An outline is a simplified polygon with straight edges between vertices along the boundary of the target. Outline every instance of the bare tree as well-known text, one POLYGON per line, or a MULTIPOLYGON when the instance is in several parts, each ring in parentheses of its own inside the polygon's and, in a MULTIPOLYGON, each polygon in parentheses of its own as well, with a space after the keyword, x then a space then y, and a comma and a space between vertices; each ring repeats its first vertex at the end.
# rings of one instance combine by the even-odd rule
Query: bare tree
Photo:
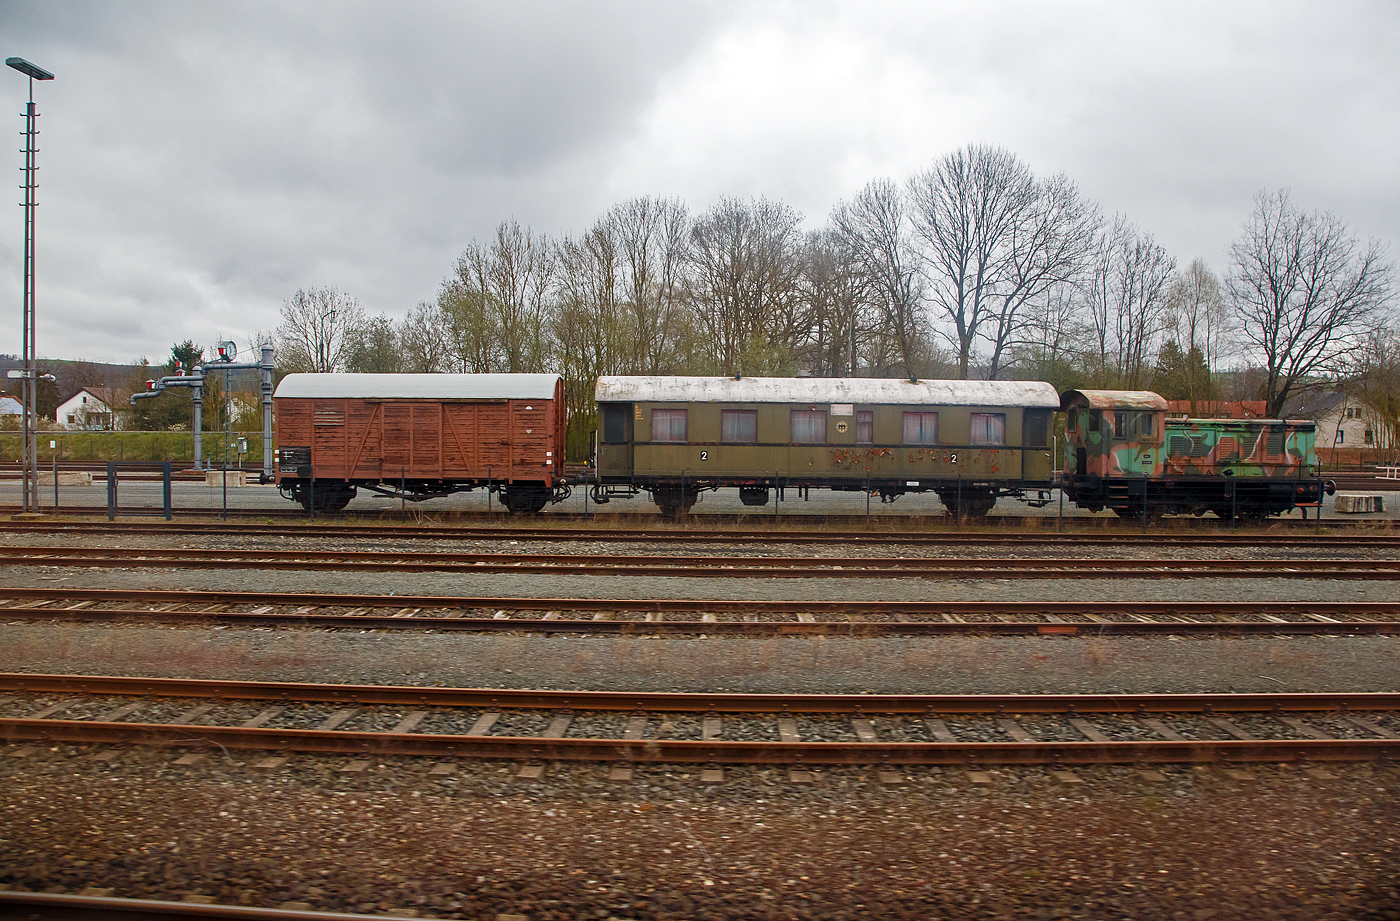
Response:
POLYGON ((697 322, 708 342, 712 364, 723 373, 775 373, 791 364, 793 352, 810 330, 800 295, 799 215, 786 205, 762 199, 748 201, 726 198, 695 222, 691 235, 688 296, 697 322))
POLYGON ((364 373, 396 373, 402 370, 403 358, 399 333, 393 320, 385 314, 379 314, 366 320, 352 332, 345 364, 348 371, 364 373))
POLYGON ((549 358, 548 327, 549 296, 554 270, 554 256, 551 242, 512 221, 499 224, 495 238, 489 245, 474 240, 457 260, 454 276, 446 281, 439 293, 439 305, 449 323, 457 365, 464 371, 538 372, 544 370, 549 358))
POLYGON ((1395 465, 1400 447, 1400 336, 1389 330, 1378 332, 1371 337, 1352 362, 1350 370, 1351 384, 1349 388, 1363 405, 1364 418, 1372 432, 1372 441, 1380 459, 1387 465, 1395 465))
POLYGON ((1097 256, 1084 286, 1091 319, 1099 383, 1130 389, 1140 389, 1146 387, 1152 371, 1151 359, 1155 354, 1158 337, 1165 325, 1166 292, 1175 267, 1174 260, 1149 234, 1145 234, 1119 214, 1109 230, 1100 236, 1097 256))
POLYGON ((344 370, 354 331, 364 323, 363 311, 353 297, 333 287, 300 289, 280 308, 283 321, 276 331, 277 352, 280 368, 287 372, 305 372, 326 373, 344 370))
POLYGON ((801 353, 803 364, 818 376, 855 376, 857 368, 862 362, 868 370, 871 366, 870 339, 882 323, 870 308, 870 286, 856 253, 839 230, 827 229, 808 234, 803 249, 802 295, 807 302, 812 326, 810 338, 801 353))
MULTIPOLYGON (((1213 399, 1215 394, 1210 374, 1219 366, 1231 342, 1232 318, 1225 304, 1224 291, 1219 279, 1203 260, 1195 259, 1187 269, 1178 272, 1169 285, 1166 296, 1166 318, 1167 332, 1180 355, 1176 386, 1192 401, 1213 399)), ((1168 367, 1175 354, 1167 351, 1168 367)))
POLYGON ((409 373, 437 373, 445 371, 452 366, 453 356, 447 319, 437 304, 422 302, 411 310, 398 326, 402 370, 409 373))
POLYGON ((1230 248, 1234 264, 1226 280, 1230 301, 1240 319, 1245 340, 1265 371, 1264 394, 1269 415, 1276 418, 1293 389, 1304 386, 1309 378, 1338 370, 1346 354, 1363 345, 1384 321, 1394 288, 1394 268, 1385 258, 1385 248, 1374 239, 1362 245, 1337 215, 1327 212, 1302 213, 1291 204, 1286 190, 1275 194, 1260 192, 1242 235, 1230 248))
POLYGON ((923 281, 917 270, 918 255, 914 248, 912 223, 900 191, 893 181, 883 179, 870 182, 850 203, 843 202, 833 211, 832 224, 860 268, 868 295, 883 320, 885 331, 893 339, 905 376, 915 376, 924 340, 922 309, 923 281))
POLYGON ((958 354, 958 375, 966 379, 979 337, 991 344, 990 377, 1000 373, 1005 356, 1025 326, 1023 311, 1052 287, 1075 277, 1087 259, 1096 223, 1095 210, 1081 200, 1076 189, 1063 175, 1039 182, 1026 165, 1006 149, 975 145, 942 157, 931 168, 913 177, 908 184, 916 232, 924 243, 923 262, 934 311, 953 328, 947 337, 958 354))
POLYGON ((686 208, 678 199, 643 197, 629 200, 611 209, 606 219, 615 230, 623 267, 624 305, 630 319, 631 356, 628 365, 632 373, 649 374, 674 373, 678 346, 683 339, 686 326, 684 273, 687 265, 690 224, 686 208))

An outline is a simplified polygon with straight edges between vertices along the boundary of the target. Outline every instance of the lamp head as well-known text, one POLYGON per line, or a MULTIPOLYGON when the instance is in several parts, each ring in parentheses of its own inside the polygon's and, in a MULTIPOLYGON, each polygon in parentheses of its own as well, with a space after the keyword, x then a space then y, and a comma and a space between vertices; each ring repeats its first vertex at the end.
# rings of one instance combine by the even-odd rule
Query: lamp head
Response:
POLYGON ((19 57, 10 57, 5 60, 7 65, 33 79, 40 80, 53 80, 55 75, 19 57))

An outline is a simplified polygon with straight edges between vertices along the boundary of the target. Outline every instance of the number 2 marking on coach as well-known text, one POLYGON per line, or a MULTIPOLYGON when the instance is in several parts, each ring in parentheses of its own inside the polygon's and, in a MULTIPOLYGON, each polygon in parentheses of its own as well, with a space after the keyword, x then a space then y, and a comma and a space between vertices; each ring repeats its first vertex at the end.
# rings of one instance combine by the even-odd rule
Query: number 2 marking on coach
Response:
POLYGON ((708 461, 708 451, 701 451, 700 456, 700 461, 708 461))

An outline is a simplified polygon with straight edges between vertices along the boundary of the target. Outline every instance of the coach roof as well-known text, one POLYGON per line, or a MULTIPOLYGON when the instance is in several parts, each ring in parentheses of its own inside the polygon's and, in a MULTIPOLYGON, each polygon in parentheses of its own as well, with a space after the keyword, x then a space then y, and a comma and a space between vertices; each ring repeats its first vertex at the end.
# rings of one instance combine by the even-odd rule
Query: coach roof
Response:
POLYGON ((1059 395, 1051 384, 1027 381, 967 381, 858 378, 762 378, 633 376, 598 378, 595 396, 598 403, 623 402, 870 404, 1059 408, 1059 395))
POLYGON ((553 399, 560 376, 551 374, 436 374, 298 373, 288 375, 280 382, 274 395, 278 398, 455 400, 553 399))
POLYGON ((1067 391, 1062 396, 1060 406, 1066 410, 1077 406, 1098 409, 1117 409, 1147 411, 1164 411, 1169 408, 1166 400, 1155 392, 1144 391, 1091 390, 1084 389, 1067 391))

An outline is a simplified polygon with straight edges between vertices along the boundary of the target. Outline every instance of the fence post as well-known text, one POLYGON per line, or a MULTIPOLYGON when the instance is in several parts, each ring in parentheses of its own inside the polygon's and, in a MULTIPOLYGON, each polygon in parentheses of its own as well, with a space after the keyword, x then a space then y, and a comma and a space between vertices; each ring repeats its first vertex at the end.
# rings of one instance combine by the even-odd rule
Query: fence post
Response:
POLYGON ((163 488, 164 510, 165 519, 168 521, 172 519, 172 462, 166 461, 162 464, 163 470, 163 488))
POLYGON ((108 461, 107 468, 108 520, 113 522, 116 518, 117 504, 117 479, 116 464, 108 461))
POLYGON ((227 521, 227 478, 228 466, 226 460, 222 466, 222 498, 221 521, 227 521))
POLYGON ((55 451, 53 457, 54 487, 54 514, 57 515, 59 510, 59 486, 58 473, 57 452, 55 451))

